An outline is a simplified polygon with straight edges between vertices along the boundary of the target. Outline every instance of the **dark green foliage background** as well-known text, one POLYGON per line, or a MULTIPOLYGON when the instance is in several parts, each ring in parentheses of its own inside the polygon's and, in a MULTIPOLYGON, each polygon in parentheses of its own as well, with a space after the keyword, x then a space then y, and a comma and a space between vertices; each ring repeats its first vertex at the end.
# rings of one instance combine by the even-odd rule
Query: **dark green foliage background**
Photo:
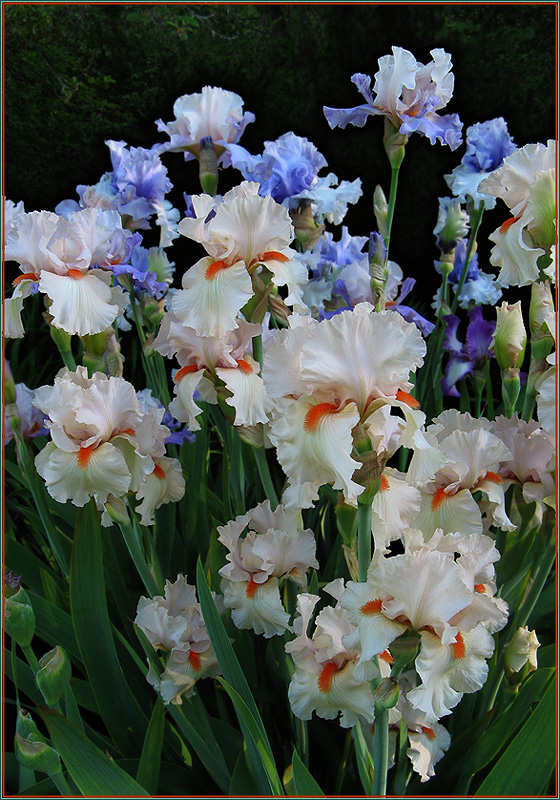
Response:
MULTIPOLYGON (((263 143, 290 130, 313 140, 341 181, 362 177, 364 196, 344 220, 353 235, 368 235, 373 226, 370 197, 378 182, 388 191, 389 172, 382 146, 382 120, 370 119, 364 129, 329 130, 321 106, 354 106, 362 100, 349 78, 355 71, 375 75, 378 59, 396 45, 409 49, 425 64, 433 47, 444 47, 452 56, 456 91, 446 111, 458 113, 466 126, 503 115, 518 146, 555 136, 555 4, 290 4, 215 4, 4 5, 5 69, 5 193, 12 201, 24 200, 26 210, 51 209, 63 198, 74 197, 76 184, 94 184, 111 165, 104 139, 123 139, 131 145, 147 147, 168 137, 157 132, 154 119, 173 120, 172 105, 177 97, 211 84, 238 92, 257 119, 245 132, 241 143, 252 153, 262 152, 263 143)), ((464 149, 454 152, 421 136, 411 136, 401 177, 391 255, 409 276, 431 275, 426 300, 433 294, 432 263, 437 254, 431 233, 437 217, 437 197, 450 194, 442 176, 458 164, 464 149)), ((172 153, 164 158, 175 187, 170 199, 183 211, 182 194, 199 192, 196 165, 172 153)), ((239 182, 239 172, 226 170, 220 182, 220 192, 239 182)), ((181 261, 181 243, 176 243, 172 252, 181 273, 189 264, 181 261)), ((489 232, 502 222, 502 218, 489 222, 489 232)), ((487 269, 482 246, 480 267, 487 269)))

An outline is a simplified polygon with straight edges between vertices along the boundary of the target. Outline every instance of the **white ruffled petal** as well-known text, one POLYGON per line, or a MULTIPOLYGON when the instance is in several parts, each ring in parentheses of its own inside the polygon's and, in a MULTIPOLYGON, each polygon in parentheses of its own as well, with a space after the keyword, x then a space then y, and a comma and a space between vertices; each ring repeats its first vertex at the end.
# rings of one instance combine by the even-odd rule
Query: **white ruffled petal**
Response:
POLYGON ((142 500, 137 509, 141 516, 141 525, 154 525, 154 511, 164 504, 178 501, 183 497, 185 490, 185 483, 180 464, 177 459, 165 457, 156 460, 153 472, 148 476, 136 494, 137 499, 142 500))
POLYGON ((447 729, 435 721, 430 727, 423 727, 420 732, 409 731, 409 746, 407 754, 413 766, 413 770, 421 776, 421 782, 425 782, 435 775, 434 765, 440 760, 448 749, 452 739, 447 729))
POLYGON ((283 416, 272 422, 271 438, 277 448, 279 460, 291 483, 303 486, 307 483, 316 488, 326 483, 333 483, 334 488, 344 492, 347 500, 355 500, 364 488, 352 480, 352 475, 361 465, 351 457, 352 447, 352 430, 359 421, 359 414, 355 404, 351 403, 339 411, 328 404, 318 404, 310 398, 303 397, 288 406, 283 416))
POLYGON ((62 504, 69 500, 78 507, 83 507, 94 495, 100 503, 106 502, 110 494, 121 496, 126 493, 130 485, 131 477, 124 459, 118 449, 108 442, 85 454, 82 450, 71 453, 62 451, 50 441, 37 456, 35 462, 37 471, 45 481, 47 489, 53 498, 62 504))
POLYGON ((443 645, 437 636, 427 631, 421 631, 421 651, 416 660, 416 669, 423 683, 408 693, 407 698, 414 707, 426 713, 428 721, 435 721, 451 712, 461 699, 464 693, 473 693, 483 686, 488 673, 487 659, 494 653, 494 641, 491 634, 480 624, 472 630, 458 633, 454 644, 443 645))
POLYGON ((23 302, 31 293, 34 282, 30 280, 22 280, 15 287, 11 297, 4 299, 4 334, 6 338, 24 338, 25 332, 21 316, 23 308, 23 302))
POLYGON ((235 409, 235 425, 245 425, 249 426, 268 422, 268 412, 272 409, 273 405, 266 392, 262 379, 258 374, 259 364, 251 356, 246 355, 237 361, 238 366, 234 369, 215 369, 218 377, 223 380, 228 390, 232 392, 232 397, 226 399, 226 403, 235 409))
POLYGON ((93 270, 76 276, 60 275, 50 272, 42 271, 38 288, 53 301, 48 311, 53 317, 53 324, 71 334, 85 335, 99 333, 108 328, 122 312, 126 304, 126 295, 120 287, 110 287, 111 275, 101 270, 93 270))
POLYGON ((191 431, 200 430, 200 425, 196 418, 202 411, 201 407, 194 401, 194 391, 198 390, 208 402, 216 402, 216 396, 214 387, 208 378, 204 376, 205 369, 201 369, 184 372, 180 371, 174 376, 176 397, 169 405, 169 410, 177 420, 187 423, 191 431))
POLYGON ((262 583, 257 583, 252 580, 248 582, 239 582, 229 581, 225 577, 222 581, 222 589, 224 597, 224 605, 232 610, 232 618, 235 625, 240 629, 251 629, 258 634, 262 634, 267 638, 277 635, 282 635, 289 626, 289 617, 282 604, 279 591, 277 578, 273 577, 262 583))
POLYGON ((373 695, 368 681, 359 682, 354 678, 355 661, 349 661, 339 670, 334 662, 329 661, 324 664, 319 674, 297 667, 292 677, 288 691, 288 695, 293 712, 299 719, 310 720, 314 711, 322 719, 334 719, 341 715, 340 724, 347 729, 357 723, 360 716, 366 719, 369 724, 373 721, 374 714, 373 695))
POLYGON ((531 245, 529 234, 524 232, 532 218, 527 211, 520 219, 508 220, 488 238, 496 244, 491 250, 490 263, 501 268, 498 278, 500 282, 506 286, 525 286, 533 283, 539 278, 538 258, 546 252, 542 249, 531 245))
POLYGON ((182 324, 195 329, 199 336, 212 336, 220 338, 236 328, 238 315, 241 309, 253 295, 252 282, 244 262, 240 260, 231 265, 215 260, 210 257, 204 257, 189 269, 182 278, 183 289, 176 292, 172 300, 172 311, 182 324))

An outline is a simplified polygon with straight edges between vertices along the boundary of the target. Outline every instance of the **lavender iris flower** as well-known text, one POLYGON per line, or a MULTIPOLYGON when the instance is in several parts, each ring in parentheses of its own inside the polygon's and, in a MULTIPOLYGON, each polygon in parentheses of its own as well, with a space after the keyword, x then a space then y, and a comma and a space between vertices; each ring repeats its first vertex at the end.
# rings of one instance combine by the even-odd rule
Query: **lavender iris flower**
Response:
POLYGON ((279 203, 289 208, 296 208, 300 200, 310 200, 314 214, 322 217, 335 224, 340 224, 346 213, 348 205, 356 202, 361 196, 361 182, 359 178, 352 182, 343 181, 338 184, 338 178, 332 173, 319 177, 318 172, 328 164, 324 157, 310 141, 289 131, 274 141, 267 141, 262 155, 254 156, 238 144, 227 144, 233 166, 240 171, 246 180, 255 181, 260 184, 259 192, 260 196, 270 196, 279 203))
POLYGON ((281 136, 275 141, 266 141, 262 155, 253 156, 241 146, 236 144, 229 145, 233 166, 240 171, 245 179, 260 183, 259 195, 264 196, 270 195, 279 203, 300 194, 304 190, 311 188, 321 168, 327 166, 327 161, 309 140, 290 132, 281 136))
POLYGON ((444 176, 447 183, 454 195, 458 197, 462 202, 466 202, 467 196, 472 198, 475 208, 479 208, 482 200, 488 210, 495 207, 497 198, 478 191, 478 187, 482 180, 498 168, 503 163, 504 159, 518 149, 507 129, 507 124, 503 118, 499 117, 482 123, 478 123, 468 128, 466 134, 467 148, 460 165, 449 174, 444 176))
POLYGON ((429 138, 433 145, 437 139, 454 150, 461 144, 462 123, 457 114, 440 116, 436 112, 447 104, 451 98, 454 85, 450 56, 441 48, 430 50, 433 61, 425 65, 418 63, 410 51, 394 46, 392 50, 393 54, 379 58, 379 70, 375 76, 375 84, 371 91, 371 77, 357 72, 351 79, 367 103, 348 109, 324 107, 324 113, 331 128, 338 127, 344 128, 348 123, 362 128, 369 116, 382 115, 388 117, 395 129, 404 135, 417 132, 429 138))
MULTIPOLYGON (((461 308, 468 308, 473 301, 476 305, 495 305, 501 297, 502 291, 502 284, 492 275, 481 271, 478 266, 478 256, 475 252, 471 257, 468 268, 466 279, 458 299, 461 308)), ((463 238, 458 244, 455 250, 454 268, 448 277, 448 282, 453 286, 458 286, 465 262, 468 240, 463 238)), ((438 310, 441 299, 438 292, 433 307, 438 310)), ((435 261, 435 269, 441 274, 440 261, 435 261)))
POLYGON ((481 306, 475 306, 468 314, 470 320, 466 332, 465 343, 461 342, 457 336, 460 320, 456 315, 447 315, 443 317, 447 325, 444 342, 444 350, 449 353, 449 358, 441 384, 443 393, 450 396, 459 397, 459 392, 456 387, 457 382, 476 371, 482 369, 486 360, 494 357, 490 347, 494 330, 496 325, 495 321, 488 321, 484 320, 481 306))

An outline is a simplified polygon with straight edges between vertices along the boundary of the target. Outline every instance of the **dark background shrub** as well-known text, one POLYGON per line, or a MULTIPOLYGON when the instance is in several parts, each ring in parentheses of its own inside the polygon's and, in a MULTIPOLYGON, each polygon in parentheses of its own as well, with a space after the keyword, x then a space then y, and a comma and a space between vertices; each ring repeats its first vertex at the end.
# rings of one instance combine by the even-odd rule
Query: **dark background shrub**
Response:
MULTIPOLYGON (((362 179, 364 196, 349 212, 345 221, 352 235, 368 235, 375 225, 371 211, 371 195, 379 182, 388 194, 390 173, 382 145, 382 120, 373 117, 363 128, 330 131, 322 111, 323 105, 350 107, 362 101, 350 78, 355 71, 375 75, 378 59, 396 45, 409 49, 423 64, 430 60, 429 49, 443 46, 452 56, 456 91, 445 113, 458 112, 465 126, 503 115, 518 146, 555 136, 555 4, 364 4, 86 5, 4 5, 5 69, 5 195, 15 201, 24 200, 26 210, 51 209, 65 197, 76 198, 75 185, 95 183, 111 166, 104 139, 123 139, 130 145, 147 147, 168 137, 155 129, 155 119, 172 120, 173 101, 181 94, 199 92, 204 85, 216 85, 239 93, 256 118, 243 135, 242 144, 252 153, 262 152, 263 143, 291 130, 312 140, 340 180, 362 179)), ((455 151, 415 135, 411 136, 401 174, 391 254, 407 274, 420 279, 415 294, 428 302, 435 290, 433 261, 437 254, 432 233, 437 217, 437 197, 450 194, 442 176, 458 164, 465 148, 455 151)), ((174 188, 170 199, 183 211, 183 193, 199 192, 196 165, 175 154, 164 156, 174 188)), ((178 239, 171 251, 181 274, 189 264, 178 239)), ((222 172, 220 192, 239 182, 240 174, 232 169, 222 172)), ((506 214, 501 209, 488 216, 487 233, 499 225, 506 214)), ((488 245, 479 248, 480 267, 487 270, 488 245)))

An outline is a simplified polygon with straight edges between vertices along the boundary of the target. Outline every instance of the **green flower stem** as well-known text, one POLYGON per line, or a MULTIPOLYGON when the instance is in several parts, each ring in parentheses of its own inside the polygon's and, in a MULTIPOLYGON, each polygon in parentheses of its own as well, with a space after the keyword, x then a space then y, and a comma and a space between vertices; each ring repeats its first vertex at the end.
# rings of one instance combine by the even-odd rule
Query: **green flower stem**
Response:
POLYGON ((459 300, 459 296, 463 288, 466 279, 471 258, 474 252, 475 245, 478 232, 484 211, 484 201, 481 201, 472 226, 467 246, 466 254, 461 276, 454 293, 454 299, 451 308, 451 314, 455 313, 459 300))
POLYGON ((45 495, 46 491, 31 461, 29 452, 26 444, 19 433, 16 433, 16 444, 19 463, 27 482, 40 517, 53 555, 63 574, 67 578, 69 574, 68 559, 65 552, 62 537, 52 522, 50 511, 45 495))
POLYGON ((29 665, 34 673, 35 674, 39 671, 40 667, 37 658, 36 658, 30 645, 21 648, 27 660, 29 665))
POLYGON ((489 420, 493 420, 495 415, 494 406, 494 402, 492 384, 491 380, 490 365, 490 359, 486 359, 485 367, 486 375, 486 389, 487 411, 487 417, 489 420))
POLYGON ((76 363, 73 354, 70 350, 65 350, 59 349, 60 354, 66 367, 71 371, 76 372, 76 363))
POLYGON ((252 342, 253 353, 253 357, 260 365, 262 370, 263 359, 262 344, 262 334, 257 336, 253 337, 252 342))
POLYGON ((387 786, 387 775, 389 743, 388 726, 388 710, 376 705, 375 714, 374 743, 374 771, 372 796, 382 797, 386 796, 387 786))
POLYGON ((263 488, 273 510, 278 506, 279 502, 277 494, 273 484, 266 456, 266 452, 264 447, 255 447, 253 450, 257 467, 263 488))
POLYGON ((75 372, 76 370, 76 364, 71 347, 71 336, 64 331, 52 326, 50 328, 51 338, 55 343, 65 365, 69 370, 75 372))
POLYGON ((401 717, 399 731, 397 763, 396 773, 393 780, 392 789, 393 795, 405 795, 408 774, 408 767, 409 763, 407 755, 408 737, 408 730, 406 720, 401 717))
POLYGON ((138 573, 151 598, 159 593, 159 587, 146 561, 137 532, 130 523, 118 523, 119 527, 128 550, 138 573))
POLYGON ((534 381, 528 380, 526 386, 524 401, 521 415, 523 420, 530 421, 532 417, 537 394, 534 381))
POLYGON ((449 285, 448 278, 449 278, 448 274, 444 272, 442 282, 442 301, 441 301, 437 316, 438 322, 440 321, 444 311, 448 307, 449 285))
POLYGON ((482 715, 486 713, 493 707, 504 676, 506 644, 518 628, 525 626, 543 589, 555 561, 556 556, 553 538, 545 550, 537 558, 535 568, 535 576, 527 597, 514 616, 509 626, 508 636, 504 641, 500 642, 501 648, 496 664, 485 693, 485 703, 482 711, 482 715))
POLYGON ((53 774, 49 776, 59 791, 61 795, 66 796, 75 796, 74 792, 71 788, 69 784, 61 771, 60 772, 53 774))
POLYGON ((367 581, 367 571, 370 565, 372 556, 372 503, 381 485, 381 477, 380 477, 367 487, 358 499, 358 581, 367 581))
POLYGON ((17 670, 17 659, 16 650, 17 644, 15 639, 12 639, 11 648, 11 662, 13 683, 15 688, 16 700, 16 704, 17 710, 19 713, 20 708, 19 691, 18 687, 17 670))
POLYGON ((387 232, 384 238, 386 249, 386 263, 388 262, 389 256, 389 251, 391 232, 394 215, 398 182, 400 168, 400 164, 398 167, 393 167, 391 174, 390 194, 389 195, 387 216, 386 221, 387 232))
POLYGON ((372 516, 371 503, 367 504, 358 503, 358 581, 367 581, 367 571, 371 562, 372 552, 371 514, 372 516))
POLYGON ((129 290, 130 303, 133 313, 136 328, 141 345, 142 355, 142 359, 147 379, 151 385, 151 388, 155 393, 159 395, 158 386, 158 382, 154 374, 150 360, 147 356, 144 349, 147 339, 143 327, 139 309, 133 290, 129 290))
POLYGON ((344 750, 337 774, 336 783, 334 790, 334 797, 340 794, 344 779, 348 760, 352 743, 352 735, 351 730, 348 730, 345 741, 344 750))

